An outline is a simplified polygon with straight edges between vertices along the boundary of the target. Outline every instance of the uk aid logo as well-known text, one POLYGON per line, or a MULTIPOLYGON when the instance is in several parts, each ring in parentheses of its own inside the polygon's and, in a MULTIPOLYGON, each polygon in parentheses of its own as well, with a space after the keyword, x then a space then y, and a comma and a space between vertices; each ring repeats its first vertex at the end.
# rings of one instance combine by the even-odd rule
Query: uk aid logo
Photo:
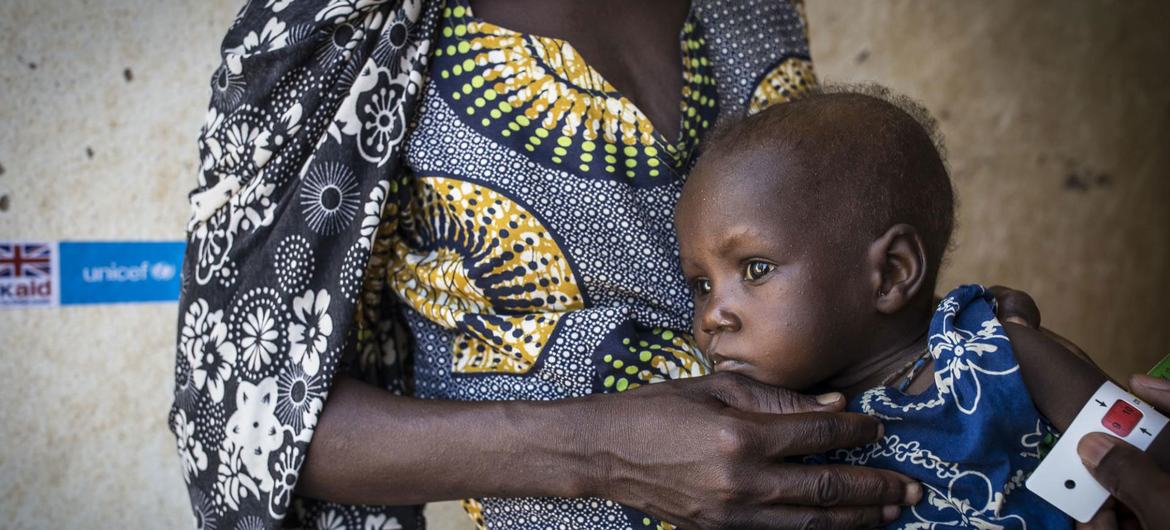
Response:
POLYGON ((56 302, 57 288, 54 280, 55 262, 55 245, 47 243, 5 243, 0 243, 0 305, 26 306, 33 305, 51 305, 56 302))

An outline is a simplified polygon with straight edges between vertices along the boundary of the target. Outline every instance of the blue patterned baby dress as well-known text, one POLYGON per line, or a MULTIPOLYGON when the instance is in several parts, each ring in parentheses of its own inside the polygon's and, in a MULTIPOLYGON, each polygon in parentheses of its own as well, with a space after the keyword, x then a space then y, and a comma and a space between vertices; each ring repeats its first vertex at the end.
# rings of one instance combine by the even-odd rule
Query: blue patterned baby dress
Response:
POLYGON ((1011 344, 995 314, 994 298, 980 285, 965 285, 949 293, 934 313, 929 331, 929 351, 934 360, 934 387, 914 397, 885 386, 872 389, 852 399, 848 409, 882 419, 886 429, 883 441, 863 447, 829 453, 827 461, 890 469, 920 481, 924 487, 924 500, 903 512, 901 518, 885 528, 910 529, 963 528, 1019 530, 1048 530, 1072 528, 1072 520, 1024 487, 1025 480, 1040 462, 1042 441, 1056 432, 1040 414, 1025 387, 1011 344))

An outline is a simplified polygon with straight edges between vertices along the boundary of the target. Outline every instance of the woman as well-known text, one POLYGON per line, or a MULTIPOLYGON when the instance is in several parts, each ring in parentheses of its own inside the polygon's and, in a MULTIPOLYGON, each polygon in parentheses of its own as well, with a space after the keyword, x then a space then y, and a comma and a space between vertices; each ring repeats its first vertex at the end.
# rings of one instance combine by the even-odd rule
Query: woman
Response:
POLYGON ((780 1, 580 0, 476 3, 464 1, 271 0, 249 2, 224 40, 224 62, 213 78, 213 99, 201 140, 202 174, 193 202, 171 425, 176 434, 199 527, 269 528, 288 523, 331 528, 421 528, 421 502, 460 498, 479 525, 497 528, 672 528, 668 521, 690 528, 873 527, 920 498, 921 487, 896 474, 868 469, 783 464, 783 457, 863 444, 881 432, 873 419, 840 413, 841 395, 805 397, 724 375, 686 380, 708 372, 688 333, 690 298, 677 267, 671 221, 678 192, 702 140, 718 122, 794 98, 814 82, 801 7, 780 1))

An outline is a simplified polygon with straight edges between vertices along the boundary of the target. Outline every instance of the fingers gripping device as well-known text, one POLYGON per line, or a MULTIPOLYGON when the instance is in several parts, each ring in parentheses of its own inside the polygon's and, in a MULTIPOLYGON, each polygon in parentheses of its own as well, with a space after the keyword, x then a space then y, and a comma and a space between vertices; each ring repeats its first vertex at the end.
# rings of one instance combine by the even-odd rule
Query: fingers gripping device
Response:
POLYGON ((1168 419, 1150 406, 1108 380, 1096 392, 1078 414, 1070 426, 1026 482, 1027 488, 1079 522, 1088 522, 1109 497, 1109 492, 1093 478, 1077 454, 1077 446, 1082 437, 1092 432, 1102 432, 1119 438, 1145 451, 1168 423, 1168 419))

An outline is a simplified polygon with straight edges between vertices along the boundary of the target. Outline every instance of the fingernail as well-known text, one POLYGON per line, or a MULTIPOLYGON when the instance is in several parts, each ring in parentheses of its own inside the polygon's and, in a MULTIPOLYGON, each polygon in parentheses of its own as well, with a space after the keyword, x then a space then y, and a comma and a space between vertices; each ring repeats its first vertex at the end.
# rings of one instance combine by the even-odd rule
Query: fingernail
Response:
POLYGON ((877 434, 876 441, 880 442, 884 439, 884 435, 885 431, 884 425, 885 424, 879 423, 877 431, 877 434))
POLYGON ((831 392, 829 393, 821 394, 816 397, 817 402, 822 405, 830 405, 836 403, 844 398, 843 394, 836 392, 831 392))
POLYGON ((922 487, 918 482, 912 482, 907 484, 905 493, 904 504, 908 506, 916 504, 921 500, 923 492, 922 487))
POLYGON ((1158 377, 1141 374, 1135 374, 1131 379, 1131 386, 1140 386, 1155 390, 1164 391, 1170 391, 1170 380, 1158 377))
POLYGON ((889 505, 883 507, 882 511, 884 522, 887 523, 891 522, 895 520, 900 516, 901 508, 895 505, 889 505))
POLYGON ((1078 445, 1078 452, 1085 466, 1091 469, 1095 469, 1108 453, 1120 440, 1107 435, 1098 434, 1096 435, 1089 435, 1081 439, 1078 445))

